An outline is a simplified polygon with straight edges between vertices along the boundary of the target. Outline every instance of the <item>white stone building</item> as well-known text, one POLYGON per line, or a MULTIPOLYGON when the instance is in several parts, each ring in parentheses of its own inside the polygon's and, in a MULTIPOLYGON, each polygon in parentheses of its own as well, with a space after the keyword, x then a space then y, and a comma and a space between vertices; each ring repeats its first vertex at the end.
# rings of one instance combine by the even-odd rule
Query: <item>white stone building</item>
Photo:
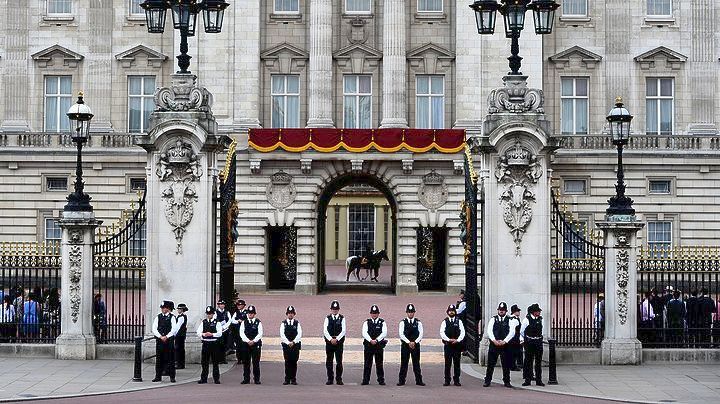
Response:
MULTIPOLYGON (((238 198, 257 211, 268 210, 265 187, 282 159, 310 160, 311 170, 333 170, 320 159, 340 157, 272 154, 262 157, 262 176, 249 175, 259 153, 247 149, 247 129, 259 127, 401 127, 466 128, 469 136, 482 136, 482 122, 487 112, 487 95, 507 71, 508 44, 499 20, 495 36, 478 36, 468 0, 237 0, 227 9, 223 33, 190 37, 191 70, 214 95, 213 110, 221 131, 239 140, 238 198)), ((607 198, 614 193, 616 153, 603 131, 605 115, 618 94, 635 116, 633 126, 636 136, 625 155, 628 189, 640 218, 648 224, 640 239, 658 245, 717 245, 720 217, 716 194, 720 185, 718 118, 720 114, 720 28, 717 21, 720 5, 711 0, 562 0, 553 34, 543 37, 533 35, 531 18, 519 44, 530 86, 545 90, 545 111, 557 135, 569 137, 551 162, 552 175, 576 217, 590 227, 603 216, 607 198)), ((92 196, 97 217, 109 224, 131 205, 146 173, 145 151, 133 145, 131 134, 146 131, 154 87, 168 86, 180 38, 168 27, 163 35, 148 35, 137 0, 8 0, 0 3, 6 23, 0 25, 0 241, 43 241, 58 238, 56 222, 73 179, 75 152, 64 132, 64 112, 80 89, 94 112, 92 145, 86 150, 86 191, 92 196)), ((239 221, 247 230, 237 243, 236 282, 249 290, 264 290, 267 283, 266 246, 257 242, 263 227, 272 224, 251 213, 239 221)), ((456 194, 463 180, 453 167, 460 154, 439 162, 434 154, 394 156, 387 173, 395 173, 389 186, 403 189, 398 195, 416 195, 418 184, 403 178, 402 160, 416 160, 414 171, 420 177, 434 169, 443 174, 456 194)), ((448 200, 440 223, 448 228, 447 287, 454 290, 463 284, 456 215, 458 199, 448 200)), ((405 229, 407 244, 399 243, 398 282, 414 293, 416 249, 410 229, 405 229)), ((305 273, 300 291, 313 292, 317 285, 314 245, 297 246, 308 254, 297 265, 305 273)), ((307 200, 286 211, 298 210, 307 230, 315 225, 313 201, 307 200)), ((292 174, 299 185, 317 187, 298 161, 292 174)), ((424 208, 418 204, 408 215, 420 215, 424 208)), ((478 169, 487 169, 485 160, 477 159, 478 169)))

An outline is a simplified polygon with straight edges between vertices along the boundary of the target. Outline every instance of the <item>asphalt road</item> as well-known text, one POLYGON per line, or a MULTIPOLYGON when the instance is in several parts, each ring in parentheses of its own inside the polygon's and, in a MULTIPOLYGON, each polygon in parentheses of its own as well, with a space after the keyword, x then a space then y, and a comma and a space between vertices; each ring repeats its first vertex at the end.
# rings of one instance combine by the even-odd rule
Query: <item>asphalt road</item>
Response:
MULTIPOLYGON (((164 388, 125 393, 64 399, 52 399, 52 403, 82 404, 143 403, 163 404, 194 403, 312 403, 350 403, 369 402, 382 403, 386 402, 401 403, 428 403, 461 402, 491 404, 525 403, 540 404, 600 403, 604 401, 517 389, 509 389, 497 384, 483 389, 482 381, 463 374, 461 380, 463 387, 443 387, 443 366, 427 366, 423 368, 426 387, 414 386, 411 370, 407 386, 396 387, 398 364, 387 364, 386 369, 387 386, 378 386, 373 372, 370 386, 360 386, 362 368, 358 365, 345 366, 344 386, 324 385, 326 378, 324 365, 301 364, 298 373, 298 386, 282 386, 283 368, 282 363, 262 363, 262 385, 240 385, 242 378, 242 369, 235 367, 221 377, 222 385, 209 384, 199 385, 192 383, 164 388)), ((514 372, 514 383, 521 383, 520 376, 514 372)))

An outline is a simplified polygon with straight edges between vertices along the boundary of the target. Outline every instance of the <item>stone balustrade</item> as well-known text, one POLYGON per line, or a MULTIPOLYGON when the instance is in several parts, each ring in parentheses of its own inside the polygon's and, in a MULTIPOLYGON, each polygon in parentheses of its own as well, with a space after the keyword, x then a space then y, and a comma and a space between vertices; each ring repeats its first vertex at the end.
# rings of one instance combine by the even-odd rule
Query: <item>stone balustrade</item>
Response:
MULTIPOLYGON (((633 135, 624 149, 635 150, 688 150, 711 151, 720 151, 720 136, 714 135, 681 135, 669 136, 647 135, 633 135)), ((582 150, 586 149, 595 150, 607 150, 616 148, 609 135, 600 134, 598 135, 566 135, 560 136, 561 141, 560 144, 562 148, 582 150)))
MULTIPOLYGON (((27 147, 52 148, 75 147, 75 146, 69 133, 31 132, 25 133, 0 133, 0 147, 27 147)), ((134 139, 135 134, 131 133, 116 132, 114 133, 92 134, 86 147, 95 148, 135 148, 134 139)))

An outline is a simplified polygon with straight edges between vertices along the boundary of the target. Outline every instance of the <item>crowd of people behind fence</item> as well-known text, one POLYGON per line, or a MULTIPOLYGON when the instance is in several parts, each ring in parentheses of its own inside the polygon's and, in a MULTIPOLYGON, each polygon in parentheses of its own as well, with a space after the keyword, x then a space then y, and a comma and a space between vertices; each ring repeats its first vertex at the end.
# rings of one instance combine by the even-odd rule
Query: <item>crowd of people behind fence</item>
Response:
POLYGON ((23 340, 32 340, 56 337, 60 331, 60 288, 43 288, 36 286, 31 289, 19 285, 6 288, 5 285, 0 284, 0 298, 2 305, 0 312, 0 342, 13 342, 23 340))
POLYGON ((720 307, 717 303, 708 293, 707 288, 693 288, 688 295, 679 290, 667 285, 662 295, 654 288, 639 296, 638 325, 638 338, 644 343, 650 345, 659 345, 673 347, 720 347, 720 307))

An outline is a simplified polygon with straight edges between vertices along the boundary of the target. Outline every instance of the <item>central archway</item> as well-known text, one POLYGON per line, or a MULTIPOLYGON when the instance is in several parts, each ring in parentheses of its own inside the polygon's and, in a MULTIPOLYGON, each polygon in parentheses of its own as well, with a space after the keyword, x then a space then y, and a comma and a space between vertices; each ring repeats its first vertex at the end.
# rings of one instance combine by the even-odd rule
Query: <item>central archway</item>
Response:
POLYGON ((326 260, 326 247, 325 243, 326 237, 327 213, 329 204, 334 195, 347 186, 359 184, 370 186, 380 192, 388 202, 390 209, 391 235, 392 233, 391 248, 392 252, 389 256, 391 264, 390 292, 395 293, 397 270, 397 221, 398 203, 392 191, 384 181, 374 175, 366 173, 346 173, 333 178, 322 190, 318 198, 317 207, 316 252, 318 289, 319 293, 327 289, 326 260))

